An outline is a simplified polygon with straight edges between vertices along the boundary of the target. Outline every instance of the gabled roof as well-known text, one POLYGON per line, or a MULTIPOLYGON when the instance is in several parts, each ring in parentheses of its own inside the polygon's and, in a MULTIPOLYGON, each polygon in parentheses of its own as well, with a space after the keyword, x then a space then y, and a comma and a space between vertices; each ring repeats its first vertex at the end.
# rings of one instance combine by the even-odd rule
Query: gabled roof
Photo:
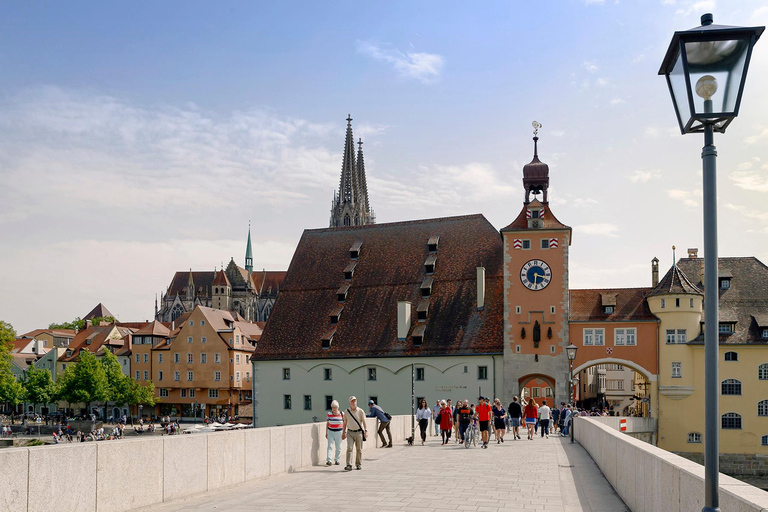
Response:
POLYGON ((224 271, 225 270, 219 270, 216 274, 211 284, 214 286, 231 286, 231 284, 224 271))
MULTIPOLYGON (((306 230, 300 240, 271 315, 254 355, 255 359, 288 359, 344 357, 501 353, 503 349, 503 294, 502 242, 498 232, 481 214, 464 216, 331 229, 306 230), (410 337, 404 342, 397 342, 397 301, 408 300, 415 306, 421 299, 420 287, 425 277, 424 262, 428 253, 428 240, 438 234, 441 238, 438 252, 440 264, 433 278, 430 310, 426 324, 427 338, 421 347, 414 347, 410 337), (329 313, 337 304, 337 293, 344 280, 342 271, 350 261, 349 248, 357 241, 364 242, 348 291, 343 313, 338 324, 330 325, 329 313), (486 267, 486 297, 484 310, 477 311, 476 266, 486 267), (321 339, 334 335, 330 349, 321 349, 321 339)), ((411 322, 416 323, 415 313, 411 322)))
POLYGON ((665 295, 670 294, 688 294, 703 295, 702 290, 694 284, 688 277, 687 273, 683 271, 675 264, 667 273, 664 277, 658 284, 649 294, 649 296, 665 295))
POLYGON ((170 336, 170 330, 167 326, 160 322, 156 320, 148 323, 133 334, 136 336, 153 336, 166 337, 170 336))
POLYGON ((541 203, 538 199, 534 199, 528 205, 524 205, 518 216, 512 223, 501 229, 501 232, 521 230, 525 230, 533 232, 550 229, 565 229, 572 230, 569 226, 563 224, 557 219, 549 208, 549 203, 541 203), (528 228, 527 210, 532 207, 537 208, 542 206, 545 210, 544 217, 540 220, 542 224, 542 228, 528 228))
POLYGON ((596 322, 600 321, 615 322, 650 321, 657 321, 656 317, 652 314, 645 298, 652 288, 617 288, 613 289, 573 289, 569 291, 569 301, 570 305, 569 322, 596 322), (611 297, 615 304, 613 313, 606 314, 604 307, 604 297, 611 297))
POLYGON ((72 352, 71 356, 66 356, 66 352, 58 359, 63 362, 76 361, 81 350, 87 350, 95 354, 103 353, 103 347, 110 346, 114 348, 127 346, 125 339, 128 335, 133 333, 131 329, 110 324, 111 325, 90 326, 77 334, 68 347, 72 352), (110 338, 114 331, 116 337, 110 338))
POLYGON ((102 317, 110 317, 117 318, 101 303, 100 303, 92 309, 89 313, 82 318, 84 320, 90 320, 94 318, 102 317))
POLYGON ((210 296, 210 288, 216 273, 213 271, 180 271, 175 273, 171 283, 168 288, 167 294, 172 297, 177 294, 186 298, 186 291, 188 282, 190 277, 190 272, 194 284, 197 295, 205 297, 210 296))
POLYGON ((252 276, 255 288, 259 294, 266 294, 277 295, 285 279, 287 272, 285 271, 269 271, 264 270, 260 271, 253 271, 252 276))

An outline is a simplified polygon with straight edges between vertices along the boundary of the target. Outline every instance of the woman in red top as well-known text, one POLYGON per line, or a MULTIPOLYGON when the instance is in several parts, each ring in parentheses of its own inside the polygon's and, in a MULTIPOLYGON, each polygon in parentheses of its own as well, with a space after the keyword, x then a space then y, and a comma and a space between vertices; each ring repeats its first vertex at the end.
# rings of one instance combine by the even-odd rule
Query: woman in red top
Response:
POLYGON ((538 416, 538 408, 536 403, 534 399, 530 398, 525 407, 523 411, 523 416, 525 420, 528 431, 528 439, 531 440, 533 439, 533 430, 537 420, 538 416))
POLYGON ((443 400, 441 403, 441 410, 439 414, 440 422, 441 436, 443 440, 442 445, 448 444, 451 438, 452 424, 452 412, 446 402, 443 400))

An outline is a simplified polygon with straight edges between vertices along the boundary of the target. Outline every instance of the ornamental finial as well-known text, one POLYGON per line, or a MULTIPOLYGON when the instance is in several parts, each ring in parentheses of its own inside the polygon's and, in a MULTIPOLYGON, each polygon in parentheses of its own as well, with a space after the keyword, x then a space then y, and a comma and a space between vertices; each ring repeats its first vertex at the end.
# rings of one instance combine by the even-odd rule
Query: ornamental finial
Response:
POLYGON ((532 125, 534 129, 534 136, 536 136, 538 135, 538 131, 541 127, 542 129, 542 124, 534 120, 532 123, 532 125))

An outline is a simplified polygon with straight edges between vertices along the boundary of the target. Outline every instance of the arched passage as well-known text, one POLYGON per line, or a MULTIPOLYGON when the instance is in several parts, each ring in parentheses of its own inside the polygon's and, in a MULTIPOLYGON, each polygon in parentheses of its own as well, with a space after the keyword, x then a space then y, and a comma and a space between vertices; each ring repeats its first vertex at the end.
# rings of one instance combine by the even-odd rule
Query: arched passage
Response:
POLYGON ((609 414, 624 415, 635 414, 656 417, 655 411, 651 404, 652 397, 656 396, 657 382, 657 376, 653 373, 634 361, 611 357, 605 357, 584 362, 573 368, 573 375, 577 382, 574 388, 574 392, 578 405, 587 409, 608 407, 609 414))
POLYGON ((550 405, 556 403, 557 397, 555 396, 556 380, 549 375, 538 373, 523 375, 518 380, 518 387, 522 398, 524 394, 526 399, 532 397, 540 404, 542 399, 546 399, 550 405), (535 384, 539 381, 544 382, 543 390, 536 394, 536 389, 541 389, 543 386, 529 386, 529 384, 535 384))

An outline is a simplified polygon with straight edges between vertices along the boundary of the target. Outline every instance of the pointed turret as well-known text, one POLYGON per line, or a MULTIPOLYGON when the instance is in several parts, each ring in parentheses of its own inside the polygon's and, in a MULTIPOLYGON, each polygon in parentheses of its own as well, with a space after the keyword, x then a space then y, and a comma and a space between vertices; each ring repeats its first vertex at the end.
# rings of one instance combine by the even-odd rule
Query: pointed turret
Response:
POLYGON ((251 238, 250 221, 249 223, 247 245, 245 257, 245 268, 249 274, 253 272, 253 264, 252 251, 251 238))
POLYGON ((354 139, 351 124, 352 118, 348 115, 345 143, 339 189, 334 195, 331 212, 330 227, 353 226, 372 224, 376 222, 368 201, 367 182, 365 174, 362 149, 362 140, 359 141, 359 150, 356 158, 354 146, 354 139))

